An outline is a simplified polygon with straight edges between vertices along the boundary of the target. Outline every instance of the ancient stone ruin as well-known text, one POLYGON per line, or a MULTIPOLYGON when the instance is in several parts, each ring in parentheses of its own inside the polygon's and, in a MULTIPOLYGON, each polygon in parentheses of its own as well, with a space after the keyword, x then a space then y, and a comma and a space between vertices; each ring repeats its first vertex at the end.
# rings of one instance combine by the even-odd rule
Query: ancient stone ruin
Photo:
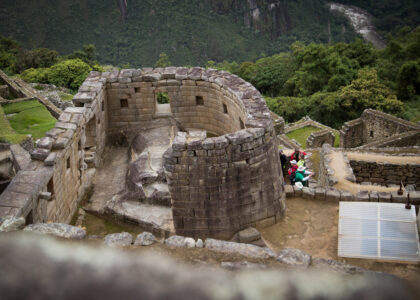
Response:
MULTIPOLYGON (((125 201, 131 205, 164 206, 171 210, 172 228, 179 234, 195 237, 210 237, 228 238, 238 231, 256 224, 270 225, 280 219, 285 211, 285 195, 274 127, 269 111, 260 93, 250 84, 227 72, 200 68, 146 68, 99 73, 92 71, 73 100, 76 107, 69 107, 60 115, 54 128, 36 143, 36 147, 31 153, 31 160, 25 168, 17 172, 13 180, 0 196, 0 216, 25 216, 28 222, 60 222, 69 223, 92 180, 97 169, 104 165, 103 155, 107 145, 119 146, 130 152, 128 171, 117 196, 104 200, 102 211, 110 211, 118 205, 124 209, 125 201), (161 104, 156 101, 162 92, 169 96, 169 103, 161 104)), ((108 176, 110 183, 116 175, 109 172, 108 176)), ((112 163, 112 156, 104 163, 112 163)))

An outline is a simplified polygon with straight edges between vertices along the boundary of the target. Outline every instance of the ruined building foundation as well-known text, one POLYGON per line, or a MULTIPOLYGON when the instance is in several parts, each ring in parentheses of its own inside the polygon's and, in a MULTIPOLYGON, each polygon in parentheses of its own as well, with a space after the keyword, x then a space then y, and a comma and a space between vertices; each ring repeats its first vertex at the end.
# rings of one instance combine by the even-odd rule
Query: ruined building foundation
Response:
POLYGON ((171 138, 170 146, 163 155, 163 174, 159 174, 169 187, 174 226, 177 234, 195 237, 210 237, 228 238, 236 232, 251 225, 275 223, 285 212, 285 192, 278 153, 276 136, 269 110, 259 92, 250 84, 227 72, 200 68, 169 68, 149 68, 108 72, 92 72, 80 88, 73 101, 77 107, 66 109, 60 116, 54 128, 40 140, 31 155, 32 160, 25 169, 18 172, 11 183, 0 196, 0 216, 23 216, 34 222, 69 222, 86 190, 97 167, 102 164, 102 155, 107 143, 131 142, 138 132, 158 123, 164 119, 172 119, 180 128, 171 138), (168 93, 170 104, 157 104, 157 93, 168 93))

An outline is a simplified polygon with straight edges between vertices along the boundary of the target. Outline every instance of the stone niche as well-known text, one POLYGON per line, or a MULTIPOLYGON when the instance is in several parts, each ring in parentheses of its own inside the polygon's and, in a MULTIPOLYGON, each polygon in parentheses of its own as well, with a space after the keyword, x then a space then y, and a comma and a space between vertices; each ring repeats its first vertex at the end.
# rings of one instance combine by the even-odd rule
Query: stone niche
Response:
POLYGON ((138 130, 155 126, 157 120, 164 118, 173 118, 188 132, 177 132, 172 145, 164 155, 164 167, 171 197, 174 223, 177 234, 195 237, 209 237, 230 238, 234 233, 244 228, 261 224, 274 224, 283 215, 285 208, 285 193, 272 118, 264 100, 258 91, 250 84, 227 72, 200 68, 168 68, 125 70, 102 74, 107 81, 108 136, 114 139, 116 135, 133 136, 138 130), (170 103, 160 105, 156 99, 161 92, 167 94, 170 103), (188 134, 194 130, 206 131, 207 135, 196 136, 188 134))

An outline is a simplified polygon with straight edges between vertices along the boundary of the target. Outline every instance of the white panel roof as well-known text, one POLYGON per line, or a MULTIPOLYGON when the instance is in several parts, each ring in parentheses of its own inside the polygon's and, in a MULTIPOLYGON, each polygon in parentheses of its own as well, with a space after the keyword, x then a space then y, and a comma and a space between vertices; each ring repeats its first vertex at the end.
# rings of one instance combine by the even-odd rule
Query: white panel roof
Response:
POLYGON ((359 202, 340 202, 338 236, 338 257, 345 257, 414 262, 420 261, 419 242, 419 236, 417 226, 415 208, 413 204, 410 210, 405 208, 405 204, 395 203, 359 202))

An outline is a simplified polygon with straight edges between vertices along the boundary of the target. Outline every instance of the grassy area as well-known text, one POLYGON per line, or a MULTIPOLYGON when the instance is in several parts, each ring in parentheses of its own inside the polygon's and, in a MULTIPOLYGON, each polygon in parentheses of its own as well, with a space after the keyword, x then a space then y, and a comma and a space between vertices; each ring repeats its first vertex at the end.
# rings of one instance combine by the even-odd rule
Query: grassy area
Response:
POLYGON ((13 144, 15 143, 19 143, 26 138, 26 135, 22 134, 17 134, 10 125, 8 121, 1 105, 0 106, 0 142, 8 142, 13 144))
POLYGON ((18 103, 10 104, 4 106, 4 113, 9 114, 15 113, 15 115, 11 116, 9 120, 11 126, 15 132, 22 134, 31 134, 35 140, 36 139, 43 137, 47 131, 54 127, 56 120, 51 115, 45 107, 37 101, 33 99, 33 101, 22 102, 18 103))
MULTIPOLYGON (((290 132, 286 134, 290 139, 294 139, 300 143, 305 150, 306 147, 306 141, 312 132, 316 132, 322 130, 318 128, 313 126, 306 126, 290 132)), ((335 138, 334 147, 339 147, 340 138, 338 130, 334 130, 335 138)))
POLYGON ((316 132, 321 130, 321 129, 311 126, 306 126, 290 132, 286 134, 290 139, 294 139, 302 145, 302 148, 306 148, 306 141, 312 132, 316 132))
POLYGON ((63 92, 59 92, 60 99, 63 101, 71 101, 73 99, 74 95, 65 93, 63 92))

